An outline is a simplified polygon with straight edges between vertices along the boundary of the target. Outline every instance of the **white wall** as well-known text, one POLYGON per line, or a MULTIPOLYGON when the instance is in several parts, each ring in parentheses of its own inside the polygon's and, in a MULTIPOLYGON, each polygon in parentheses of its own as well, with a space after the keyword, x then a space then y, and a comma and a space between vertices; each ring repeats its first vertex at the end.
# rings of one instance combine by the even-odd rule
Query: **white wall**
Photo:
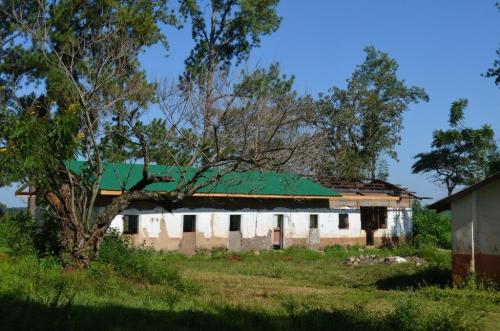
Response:
POLYGON ((476 218, 474 226, 474 248, 476 253, 499 255, 500 249, 500 179, 481 187, 474 192, 471 192, 451 202, 452 225, 452 249, 455 254, 471 254, 472 248, 472 218, 476 218))
MULTIPOLYGON (((285 208, 276 208, 272 210, 259 210, 245 209, 234 211, 207 208, 193 209, 180 208, 169 213, 160 208, 156 208, 152 210, 141 210, 131 209, 124 211, 123 215, 139 215, 139 233, 144 236, 155 238, 159 236, 162 230, 161 228, 163 223, 170 238, 181 238, 183 233, 183 215, 196 215, 196 231, 203 234, 207 238, 215 237, 222 238, 228 237, 230 215, 235 214, 241 215, 241 232, 243 238, 252 238, 256 236, 266 236, 275 226, 277 214, 284 214, 284 236, 290 238, 307 238, 309 234, 309 226, 310 214, 317 214, 319 234, 321 238, 355 238, 361 236, 360 209, 312 209, 292 210, 285 208), (339 229, 339 213, 349 213, 349 229, 339 229)), ((411 209, 389 209, 386 234, 393 236, 408 235, 411 231, 411 209)), ((122 233, 123 230, 123 216, 117 215, 110 225, 122 233)))
POLYGON ((391 236, 396 237, 410 235, 412 230, 412 225, 411 221, 412 217, 412 208, 395 208, 393 209, 388 209, 387 226, 388 234, 391 236))

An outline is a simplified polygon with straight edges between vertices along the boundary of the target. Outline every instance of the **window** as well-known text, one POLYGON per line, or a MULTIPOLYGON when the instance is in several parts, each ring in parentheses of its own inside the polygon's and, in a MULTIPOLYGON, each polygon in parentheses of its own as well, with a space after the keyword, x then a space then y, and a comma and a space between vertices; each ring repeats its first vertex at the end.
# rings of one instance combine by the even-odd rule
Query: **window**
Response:
POLYGON ((348 229, 349 227, 349 214, 339 214, 339 229, 348 229))
POLYGON ((184 215, 183 222, 183 232, 195 232, 196 228, 196 215, 184 215))
POLYGON ((123 218, 123 233, 126 234, 137 234, 138 232, 138 215, 124 215, 123 218))
POLYGON ((230 218, 229 231, 240 231, 241 227, 241 215, 230 215, 230 218))
POLYGON ((310 217, 310 227, 311 229, 315 229, 318 228, 318 215, 316 214, 311 214, 310 217))

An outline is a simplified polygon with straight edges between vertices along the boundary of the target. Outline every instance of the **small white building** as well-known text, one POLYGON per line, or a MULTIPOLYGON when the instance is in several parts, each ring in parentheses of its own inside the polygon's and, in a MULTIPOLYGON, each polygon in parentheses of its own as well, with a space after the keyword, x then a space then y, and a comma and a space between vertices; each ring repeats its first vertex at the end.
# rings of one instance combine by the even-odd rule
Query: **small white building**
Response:
POLYGON ((500 282, 500 172, 499 172, 474 185, 441 200, 428 207, 440 211, 451 210, 452 224, 452 266, 453 278, 455 282, 461 282, 471 273, 500 282))
MULTIPOLYGON (((260 172, 230 172, 215 184, 205 187, 183 202, 181 207, 169 211, 147 202, 139 203, 124 211, 113 220, 111 227, 132 237, 136 244, 154 247, 159 250, 173 250, 191 254, 197 250, 226 249, 233 251, 260 250, 298 246, 317 248, 335 245, 380 245, 398 242, 411 232, 411 194, 399 188, 388 191, 386 185, 392 185, 384 182, 384 190, 373 189, 377 183, 341 193, 296 175, 288 173, 260 172)), ((102 207, 114 196, 121 194, 124 181, 128 188, 136 183, 142 174, 142 165, 106 164, 100 194, 100 203, 102 207)), ((175 183, 157 183, 147 186, 146 190, 167 191, 175 187, 175 183)), ((170 167, 154 165, 150 169, 157 174, 171 173, 170 167)))

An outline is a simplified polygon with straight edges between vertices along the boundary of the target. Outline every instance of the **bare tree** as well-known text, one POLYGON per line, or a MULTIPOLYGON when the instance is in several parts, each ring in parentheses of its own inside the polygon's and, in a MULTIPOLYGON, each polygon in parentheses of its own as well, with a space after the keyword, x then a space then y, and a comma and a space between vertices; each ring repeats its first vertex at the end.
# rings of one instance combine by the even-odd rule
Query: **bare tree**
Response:
MULTIPOLYGON (((248 91, 247 86, 250 81, 243 76, 230 74, 227 70, 219 70, 210 75, 210 117, 206 112, 206 95, 203 83, 186 91, 178 81, 171 84, 152 84, 147 82, 144 74, 138 67, 137 56, 147 46, 159 40, 155 28, 146 35, 140 28, 135 31, 129 20, 116 16, 116 9, 98 1, 84 4, 80 3, 71 8, 61 7, 61 3, 51 5, 39 0, 30 15, 18 7, 2 8, 16 23, 16 28, 26 39, 50 75, 56 75, 58 84, 52 86, 49 78, 46 88, 57 99, 47 106, 48 113, 40 123, 49 123, 46 136, 57 139, 42 146, 43 151, 38 172, 30 172, 30 181, 34 182, 39 203, 46 204, 62 225, 62 246, 68 257, 69 265, 78 266, 85 265, 97 256, 101 242, 114 217, 132 204, 142 201, 154 202, 168 210, 181 206, 184 200, 203 186, 216 182, 229 171, 252 168, 268 169, 281 167, 291 158, 299 142, 297 133, 303 117, 300 113, 300 100, 292 96, 280 100, 264 91, 248 91), (163 119, 191 151, 189 162, 176 162, 178 156, 172 155, 174 170, 180 177, 174 190, 167 192, 153 192, 145 189, 152 183, 173 181, 172 173, 157 174, 151 171, 151 153, 144 122, 145 114, 155 98, 159 103, 163 119), (106 160, 104 155, 106 126, 111 125, 120 128, 114 132, 141 151, 134 161, 142 161, 142 178, 131 187, 122 186, 122 194, 113 198, 102 210, 96 209, 106 160), (70 171, 66 162, 72 155, 86 161, 80 171, 70 171), (92 20, 95 12, 103 12, 110 19, 92 20), (71 36, 61 34, 60 26, 64 24, 69 24, 65 31, 71 36), (79 16, 78 26, 70 19, 79 16), (195 134, 185 136, 187 129, 195 134), (49 151, 47 146, 52 143, 54 147, 49 151)), ((134 8, 138 11, 148 11, 145 15, 156 19, 164 9, 145 1, 134 8)), ((6 148, 9 152, 29 154, 34 152, 12 143, 12 136, 6 134, 6 148)), ((22 102, 16 102, 11 106, 12 114, 25 113, 22 102)), ((165 144, 171 142, 172 136, 165 136, 165 144)), ((28 169, 18 178, 26 178, 28 169)))

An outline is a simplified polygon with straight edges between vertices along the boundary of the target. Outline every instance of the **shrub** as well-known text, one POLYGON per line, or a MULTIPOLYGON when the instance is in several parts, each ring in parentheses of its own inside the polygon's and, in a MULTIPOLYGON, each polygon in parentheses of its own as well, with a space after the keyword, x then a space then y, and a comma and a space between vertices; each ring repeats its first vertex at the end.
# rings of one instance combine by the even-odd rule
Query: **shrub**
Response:
POLYGON ((7 207, 6 205, 0 202, 0 218, 6 213, 7 207))
POLYGON ((451 249, 451 216, 447 213, 438 214, 434 211, 421 206, 420 202, 416 201, 413 206, 412 238, 411 238, 410 243, 416 247, 419 247, 423 245, 431 245, 447 249, 451 249))
MULTIPOLYGON (((179 272, 165 261, 161 259, 161 255, 151 250, 140 248, 136 248, 125 238, 113 230, 105 237, 101 247, 98 262, 110 264, 120 276, 134 279, 141 282, 152 284, 159 284, 170 285, 179 288, 184 288, 179 272)), ((95 273, 103 272, 103 266, 93 266, 95 273)))
POLYGON ((40 219, 36 221, 30 218, 27 213, 23 212, 5 215, 0 220, 0 245, 7 248, 15 255, 37 254, 39 257, 50 256, 58 256, 59 252, 59 235, 60 223, 55 219, 45 215, 40 219))
POLYGON ((35 231, 35 223, 25 212, 12 215, 6 215, 0 219, 0 246, 6 247, 9 251, 15 255, 27 255, 35 253, 34 235, 35 231))
POLYGON ((388 330, 414 331, 421 330, 462 330, 473 329, 477 321, 469 321, 469 325, 465 326, 462 320, 463 312, 458 309, 450 309, 442 308, 430 313, 424 312, 420 305, 416 301, 413 297, 409 297, 397 304, 393 312, 386 317, 384 325, 388 330))
POLYGON ((392 249, 392 251, 394 255, 405 256, 412 256, 417 254, 417 249, 413 246, 409 244, 404 243, 396 245, 392 249))
POLYGON ((430 245, 421 245, 417 250, 417 255, 435 265, 443 266, 447 267, 451 266, 451 255, 450 251, 440 249, 430 245))

